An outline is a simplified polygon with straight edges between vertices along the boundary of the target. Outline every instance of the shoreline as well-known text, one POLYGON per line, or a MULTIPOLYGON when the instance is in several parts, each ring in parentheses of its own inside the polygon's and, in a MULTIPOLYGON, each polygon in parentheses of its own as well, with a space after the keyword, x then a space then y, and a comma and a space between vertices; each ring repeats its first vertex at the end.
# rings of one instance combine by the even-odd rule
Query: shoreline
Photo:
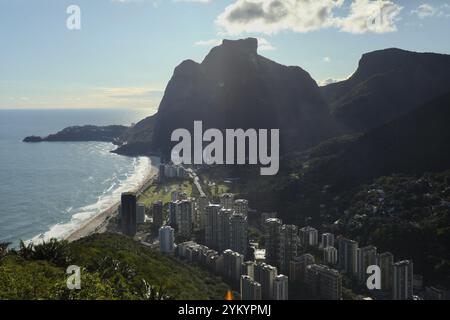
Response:
MULTIPOLYGON (((93 217, 89 219, 84 223, 80 225, 77 229, 72 231, 61 239, 67 241, 72 242, 91 235, 97 233, 102 233, 105 231, 110 219, 116 216, 120 203, 120 199, 108 208, 109 209, 104 210, 98 214, 93 217)), ((150 156, 151 164, 150 169, 142 183, 135 189, 129 191, 135 192, 139 195, 147 190, 153 182, 155 178, 158 174, 158 165, 159 161, 154 161, 157 159, 150 156)))

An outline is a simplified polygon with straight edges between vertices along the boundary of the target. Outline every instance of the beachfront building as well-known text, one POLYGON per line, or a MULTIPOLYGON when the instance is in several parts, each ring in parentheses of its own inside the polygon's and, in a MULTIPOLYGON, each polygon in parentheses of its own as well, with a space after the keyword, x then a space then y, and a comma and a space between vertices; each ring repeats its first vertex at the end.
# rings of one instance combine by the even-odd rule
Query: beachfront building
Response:
POLYGON ((145 221, 145 205, 142 203, 138 203, 137 206, 136 219, 136 223, 139 224, 143 224, 145 221))
POLYGON ((137 229, 137 198, 135 193, 132 193, 123 193, 121 196, 121 230, 123 234, 133 237, 136 233, 137 229))
POLYGON ((171 253, 173 252, 175 247, 174 244, 174 230, 172 227, 168 226, 164 226, 159 229, 159 235, 160 251, 166 253, 171 253))
POLYGON ((153 224, 155 227, 159 227, 163 226, 163 205, 162 201, 155 201, 152 206, 153 224))

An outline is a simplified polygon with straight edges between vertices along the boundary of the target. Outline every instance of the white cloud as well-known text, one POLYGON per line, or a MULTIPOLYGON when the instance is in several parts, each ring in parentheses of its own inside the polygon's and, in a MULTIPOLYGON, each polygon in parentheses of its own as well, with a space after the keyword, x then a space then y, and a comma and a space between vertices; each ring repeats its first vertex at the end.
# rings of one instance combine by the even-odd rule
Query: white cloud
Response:
POLYGON ((324 57, 323 60, 323 62, 328 63, 332 62, 331 61, 331 58, 329 57, 324 57))
POLYGON ((438 6, 434 6, 428 3, 424 3, 420 5, 419 4, 418 8, 411 11, 411 14, 416 15, 421 19, 429 18, 434 17, 450 17, 450 6, 449 4, 445 4, 438 6))
POLYGON ((395 23, 402 8, 391 0, 352 0, 350 6, 343 6, 350 1, 342 0, 237 0, 230 5, 217 17, 216 22, 223 34, 236 35, 255 32, 269 34, 273 34, 285 30, 290 30, 296 32, 307 32, 327 28, 336 28, 341 31, 352 33, 365 33, 369 32, 380 33, 396 31, 395 23), (347 11, 346 15, 337 15, 335 11, 347 11))

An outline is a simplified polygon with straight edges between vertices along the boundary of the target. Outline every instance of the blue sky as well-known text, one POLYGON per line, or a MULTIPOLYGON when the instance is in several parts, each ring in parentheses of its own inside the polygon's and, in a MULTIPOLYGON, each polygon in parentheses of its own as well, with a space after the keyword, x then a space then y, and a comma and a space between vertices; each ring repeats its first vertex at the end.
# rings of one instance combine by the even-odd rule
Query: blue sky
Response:
POLYGON ((158 0, 0 0, 0 109, 27 108, 147 108, 150 113, 156 110, 164 89, 175 67, 183 60, 190 59, 200 62, 210 49, 223 38, 235 39, 252 36, 260 39, 260 54, 283 64, 300 66, 306 70, 320 83, 328 79, 344 79, 355 71, 360 57, 364 52, 391 47, 397 47, 409 50, 450 54, 450 42, 448 36, 450 29, 450 0, 421 1, 405 0, 158 0), (66 28, 67 7, 73 4, 81 8, 81 30, 70 30, 66 28), (375 6, 389 16, 370 29, 365 21, 374 21, 373 14, 375 6))

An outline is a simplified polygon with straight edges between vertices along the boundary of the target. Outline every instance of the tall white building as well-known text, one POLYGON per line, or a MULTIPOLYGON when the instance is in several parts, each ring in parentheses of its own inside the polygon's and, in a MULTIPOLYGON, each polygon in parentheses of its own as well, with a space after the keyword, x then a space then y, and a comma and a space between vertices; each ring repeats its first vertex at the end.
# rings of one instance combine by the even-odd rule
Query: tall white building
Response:
POLYGON ((183 236, 188 238, 191 236, 193 223, 192 210, 192 202, 189 200, 182 200, 176 202, 176 217, 177 231, 178 235, 183 236))
POLYGON ((261 284, 262 292, 262 297, 264 300, 273 299, 274 295, 274 283, 275 279, 278 275, 276 267, 263 263, 258 263, 255 267, 255 281, 261 284))
POLYGON ((267 264, 276 265, 278 264, 278 258, 279 254, 278 253, 280 245, 280 232, 282 225, 281 220, 276 218, 270 218, 265 221, 264 226, 265 238, 266 260, 267 264))
POLYGON ((159 235, 160 251, 166 253, 172 253, 174 250, 174 230, 172 227, 168 226, 164 226, 159 229, 159 235))
POLYGON ((323 233, 321 236, 321 247, 323 248, 330 247, 334 247, 334 234, 328 233, 323 233))
POLYGON ((311 294, 316 297, 321 299, 330 300, 342 300, 342 277, 340 273, 336 270, 327 267, 327 266, 315 264, 312 264, 307 267, 306 277, 305 281, 308 288, 311 294))
POLYGON ((220 205, 225 209, 234 209, 234 194, 230 193, 225 193, 220 196, 220 205))
POLYGON ((338 248, 338 259, 339 269, 348 275, 353 276, 357 275, 358 266, 357 262, 357 258, 358 242, 348 239, 344 237, 340 236, 337 240, 338 248))
POLYGON ((298 231, 297 226, 293 225, 282 225, 279 230, 279 238, 278 259, 277 266, 281 272, 288 274, 289 272, 290 261, 294 259, 298 254, 300 250, 300 243, 298 235, 298 231))
POLYGON ((385 291, 389 291, 392 289, 393 279, 393 273, 394 255, 389 252, 385 252, 378 255, 378 264, 380 268, 381 272, 381 289, 385 291))
POLYGON ((290 264, 289 277, 290 281, 295 282, 304 282, 306 273, 307 266, 315 263, 315 259, 312 255, 307 253, 297 257, 294 257, 290 264))
POLYGON ((328 265, 336 265, 338 260, 338 252, 336 248, 331 246, 328 246, 323 249, 323 258, 324 262, 328 265))
POLYGON ((208 199, 205 195, 201 195, 197 200, 197 215, 198 219, 197 223, 199 228, 201 229, 205 228, 206 219, 205 214, 206 216, 206 209, 209 204, 209 200, 208 199))
POLYGON ((312 227, 308 226, 300 229, 299 234, 300 239, 301 243, 304 247, 314 247, 318 246, 318 230, 312 227))
POLYGON ((241 278, 240 284, 241 300, 260 300, 262 299, 261 290, 261 285, 257 282, 252 279, 252 277, 246 275, 242 275, 241 278))
POLYGON ((244 199, 236 199, 234 203, 234 209, 236 213, 241 214, 247 216, 248 212, 248 201, 244 199))
POLYGON ((393 264, 393 300, 409 300, 413 299, 413 262, 408 260, 404 260, 393 264))
POLYGON ((218 248, 218 229, 219 225, 218 223, 219 211, 221 210, 221 206, 216 204, 209 204, 205 209, 205 241, 207 246, 211 248, 218 248))
POLYGON ((230 218, 230 243, 229 248, 236 252, 240 253, 245 256, 247 255, 248 241, 248 228, 247 217, 242 214, 233 214, 230 218))
POLYGON ((377 248, 373 246, 365 246, 367 247, 358 248, 357 251, 358 278, 361 283, 365 283, 368 277, 367 273, 366 272, 368 267, 372 265, 377 265, 377 248))
POLYGON ((224 276, 233 282, 238 284, 240 280, 242 269, 242 265, 244 261, 244 256, 240 254, 229 249, 228 249, 223 252, 223 272, 224 276))
POLYGON ((274 283, 274 300, 288 300, 289 295, 288 294, 288 277, 284 275, 280 274, 275 278, 274 283))
POLYGON ((136 214, 136 223, 139 224, 143 224, 145 221, 145 205, 142 203, 137 203, 136 214))
POLYGON ((222 208, 219 212, 218 214, 217 223, 218 223, 217 228, 217 239, 218 243, 217 250, 222 251, 230 248, 230 244, 231 228, 230 221, 231 217, 234 213, 235 212, 231 209, 226 209, 222 208))

